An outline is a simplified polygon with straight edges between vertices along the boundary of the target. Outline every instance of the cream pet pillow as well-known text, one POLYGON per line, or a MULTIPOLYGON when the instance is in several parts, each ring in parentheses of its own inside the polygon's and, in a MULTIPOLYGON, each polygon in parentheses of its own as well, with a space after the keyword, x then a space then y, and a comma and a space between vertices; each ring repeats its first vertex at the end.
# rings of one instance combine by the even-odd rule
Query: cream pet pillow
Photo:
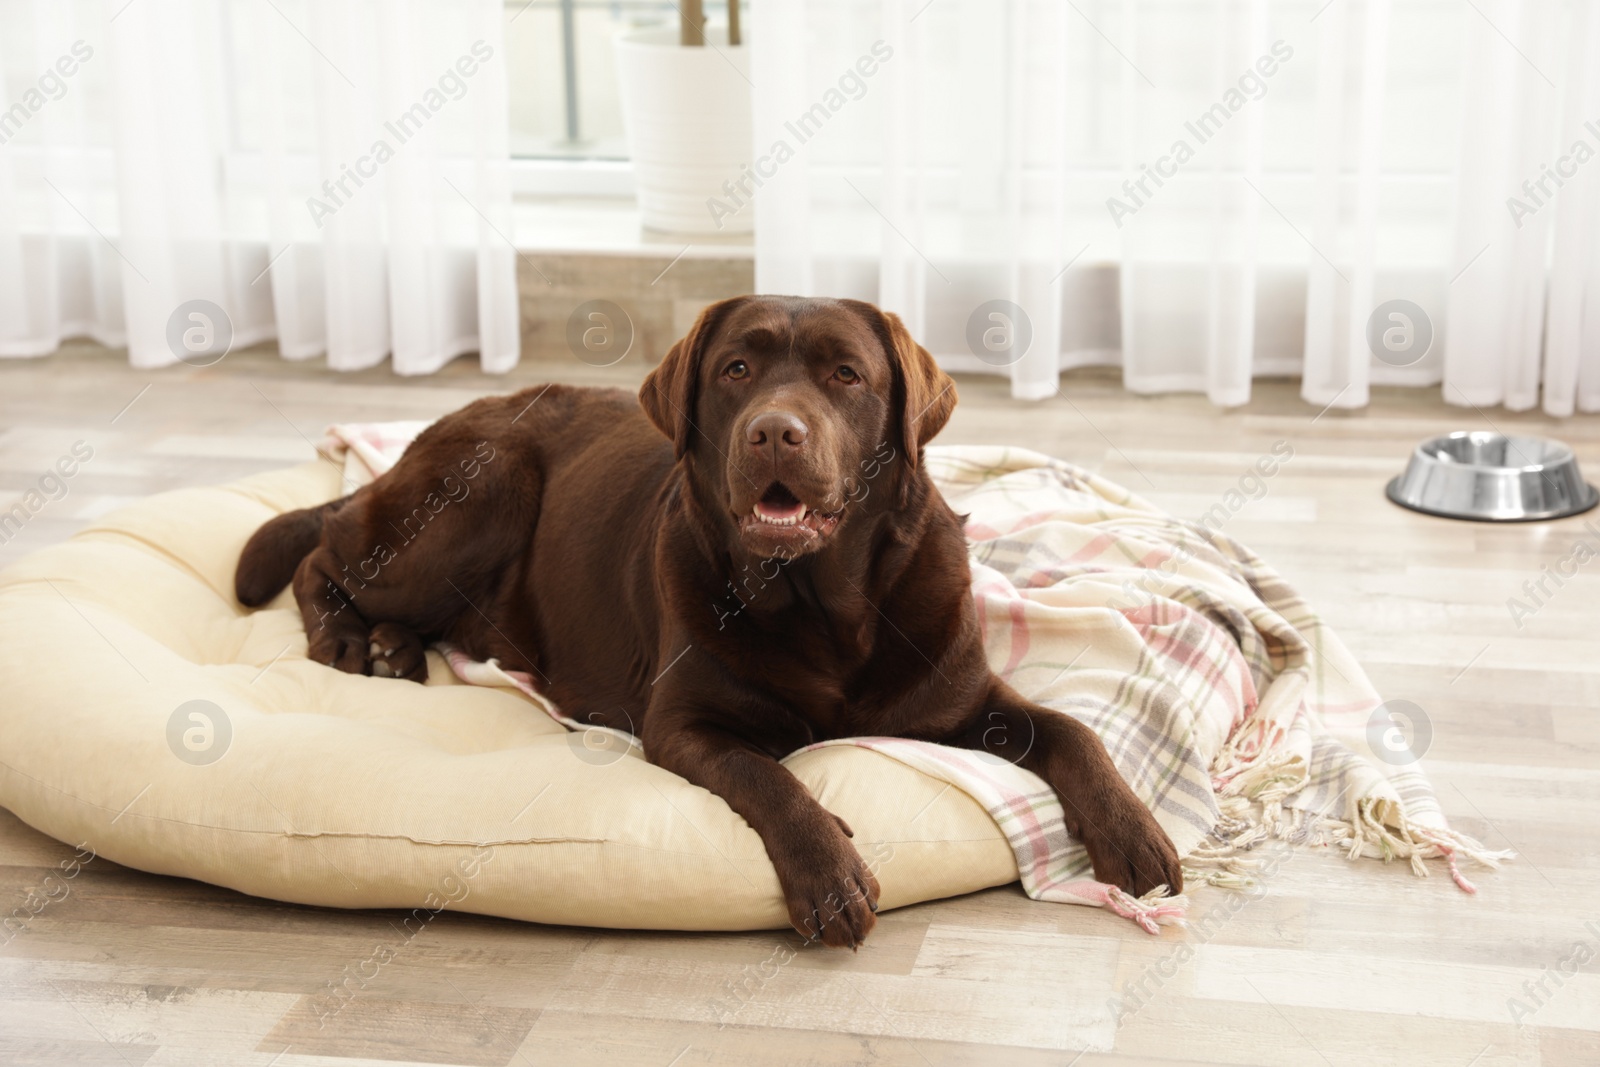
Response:
MULTIPOLYGON (((740 930, 788 926, 779 887, 759 837, 717 797, 596 736, 568 732, 516 691, 461 685, 434 652, 427 686, 341 673, 306 660, 306 638, 290 591, 259 612, 247 612, 231 595, 235 561, 248 535, 274 514, 328 500, 340 492, 338 471, 322 463, 257 476, 229 486, 166 493, 135 504, 0 573, 0 671, 10 691, 0 718, 0 803, 50 836, 143 871, 190 877, 273 899, 337 907, 453 908, 526 920, 602 927, 740 930)), ((787 764, 824 806, 845 818, 881 883, 884 908, 1006 884, 1018 878, 1013 852, 989 815, 965 793, 868 749, 840 746, 805 753, 787 764)))

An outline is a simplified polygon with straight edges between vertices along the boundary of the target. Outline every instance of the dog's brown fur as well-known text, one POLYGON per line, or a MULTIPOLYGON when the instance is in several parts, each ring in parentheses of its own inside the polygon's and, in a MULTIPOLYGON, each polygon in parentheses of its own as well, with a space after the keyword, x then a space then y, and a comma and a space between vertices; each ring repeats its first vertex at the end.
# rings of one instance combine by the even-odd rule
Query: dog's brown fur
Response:
POLYGON ((830 945, 856 946, 873 927, 879 885, 849 840, 851 831, 777 762, 806 743, 847 736, 889 734, 987 750, 1037 773, 1059 793, 1070 832, 1088 847, 1096 876, 1138 895, 1161 883, 1181 889, 1180 863, 1168 838, 1123 781, 1096 735, 1073 718, 1027 701, 989 671, 980 638, 961 523, 934 489, 922 465, 922 446, 944 426, 957 400, 952 383, 894 317, 858 301, 743 296, 710 306, 633 397, 622 391, 553 386, 477 401, 426 429, 391 472, 341 501, 272 519, 246 544, 235 580, 240 601, 252 607, 268 601, 291 577, 314 659, 348 672, 425 679, 425 643, 448 638, 474 656, 528 672, 570 717, 639 733, 651 760, 720 796, 759 833, 777 872, 795 928, 830 945), (795 498, 809 508, 808 526, 779 527, 751 517, 760 500, 770 513, 795 498))

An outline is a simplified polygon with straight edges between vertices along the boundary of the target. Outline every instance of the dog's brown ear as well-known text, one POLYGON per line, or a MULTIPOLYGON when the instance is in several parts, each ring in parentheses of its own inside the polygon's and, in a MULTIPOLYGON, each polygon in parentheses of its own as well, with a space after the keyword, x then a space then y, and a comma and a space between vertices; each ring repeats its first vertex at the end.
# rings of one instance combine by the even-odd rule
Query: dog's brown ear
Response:
POLYGON ((686 335, 674 344, 662 361, 646 378, 641 387, 639 397, 644 411, 654 425, 674 443, 675 457, 681 460, 688 450, 693 429, 692 414, 696 405, 701 364, 707 345, 728 312, 748 298, 741 296, 717 302, 704 309, 686 335))
POLYGON ((954 380, 939 368, 927 350, 914 341, 900 318, 895 314, 874 309, 881 319, 887 335, 887 346, 896 376, 896 400, 901 406, 902 443, 908 464, 913 470, 919 461, 921 450, 948 422, 958 399, 954 380))

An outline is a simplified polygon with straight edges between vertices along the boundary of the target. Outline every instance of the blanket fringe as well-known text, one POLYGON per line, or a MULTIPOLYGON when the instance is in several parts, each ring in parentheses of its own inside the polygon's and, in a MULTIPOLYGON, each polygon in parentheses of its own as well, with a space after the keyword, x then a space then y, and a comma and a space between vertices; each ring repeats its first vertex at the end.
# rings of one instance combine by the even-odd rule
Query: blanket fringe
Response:
POLYGON ((1255 858, 1239 854, 1228 845, 1217 846, 1201 845, 1182 861, 1182 870, 1186 887, 1209 885, 1228 890, 1241 891, 1252 888, 1259 883, 1258 874, 1262 862, 1255 858))
POLYGON ((1498 869, 1501 862, 1516 855, 1511 850, 1491 850, 1472 838, 1453 830, 1417 823, 1395 808, 1391 801, 1369 797, 1357 802, 1355 817, 1347 821, 1328 820, 1330 831, 1352 861, 1363 856, 1383 859, 1385 863, 1404 858, 1419 877, 1429 877, 1429 872, 1423 861, 1430 858, 1444 858, 1452 880, 1465 893, 1476 894, 1476 886, 1460 871, 1459 860, 1463 856, 1488 869, 1498 869))
POLYGON ((1132 920, 1149 933, 1158 935, 1161 926, 1183 922, 1189 901, 1186 895, 1167 896, 1170 887, 1162 885, 1140 897, 1134 897, 1117 887, 1106 885, 1105 905, 1120 916, 1132 920))
POLYGON ((1234 765, 1226 774, 1213 772, 1213 787, 1225 820, 1240 823, 1259 835, 1279 838, 1300 829, 1293 815, 1285 815, 1284 802, 1305 787, 1309 777, 1305 761, 1295 754, 1285 751, 1265 751, 1253 757, 1247 765, 1234 765))
POLYGON ((1220 793, 1238 778, 1248 776, 1253 778, 1274 771, 1283 766, 1297 761, 1293 755, 1279 748, 1284 732, 1282 727, 1271 721, 1248 718, 1237 728, 1212 763, 1213 788, 1220 793))
POLYGON ((1413 821, 1394 801, 1380 797, 1365 797, 1351 805, 1345 817, 1322 815, 1284 806, 1284 800, 1300 786, 1285 772, 1292 761, 1265 760, 1231 783, 1232 795, 1219 795, 1218 802, 1223 816, 1208 839, 1183 859, 1185 885, 1205 884, 1235 891, 1257 887, 1262 861, 1249 855, 1269 840, 1281 840, 1293 846, 1340 847, 1350 861, 1365 857, 1389 862, 1405 860, 1416 877, 1430 877, 1426 859, 1443 859, 1453 882, 1465 893, 1476 894, 1477 888, 1459 869, 1462 856, 1487 869, 1496 869, 1515 853, 1490 849, 1465 833, 1413 821), (1246 784, 1251 787, 1249 796, 1241 795, 1246 784))

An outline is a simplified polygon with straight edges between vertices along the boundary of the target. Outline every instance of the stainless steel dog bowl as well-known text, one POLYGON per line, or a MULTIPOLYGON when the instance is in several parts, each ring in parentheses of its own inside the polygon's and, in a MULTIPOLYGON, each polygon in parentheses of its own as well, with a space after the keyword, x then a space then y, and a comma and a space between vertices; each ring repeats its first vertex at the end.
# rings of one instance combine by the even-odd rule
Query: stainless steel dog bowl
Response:
POLYGON ((1583 481, 1573 451, 1561 442, 1531 437, 1507 436, 1499 433, 1461 431, 1428 440, 1417 446, 1404 473, 1387 484, 1386 496, 1398 505, 1430 515, 1476 521, 1509 522, 1557 519, 1585 512, 1600 503, 1600 492, 1583 481))

